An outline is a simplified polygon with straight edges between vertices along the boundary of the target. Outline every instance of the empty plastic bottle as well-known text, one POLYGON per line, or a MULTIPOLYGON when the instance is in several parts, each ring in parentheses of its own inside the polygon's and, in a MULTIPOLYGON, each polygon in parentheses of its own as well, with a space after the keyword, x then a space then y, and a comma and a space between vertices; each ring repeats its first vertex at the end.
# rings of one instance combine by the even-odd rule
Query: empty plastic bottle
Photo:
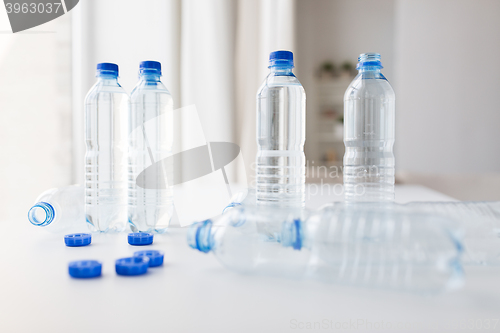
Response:
POLYGON ((173 139, 173 103, 172 96, 160 80, 161 72, 161 63, 154 61, 144 61, 140 63, 139 80, 131 95, 131 108, 129 118, 129 151, 128 184, 128 219, 131 229, 135 232, 163 232, 168 228, 173 212, 173 201, 172 188, 167 186, 167 175, 163 163, 157 163, 172 153, 173 139), (157 165, 156 169, 148 169, 156 172, 142 172, 151 165, 157 165))
POLYGON ((190 246, 203 252, 213 252, 224 266, 238 272, 300 278, 306 277, 328 282, 425 293, 433 293, 462 286, 463 272, 460 264, 461 244, 457 234, 449 229, 450 220, 423 214, 409 215, 391 209, 374 207, 350 209, 335 206, 325 208, 308 218, 303 213, 290 214, 280 209, 269 209, 265 211, 258 207, 244 209, 236 207, 225 214, 217 221, 206 221, 192 226, 188 233, 188 242, 190 246))
POLYGON ((89 231, 85 221, 84 202, 84 187, 79 185, 74 185, 65 187, 50 189, 44 192, 36 199, 35 203, 28 212, 28 219, 33 226, 41 227, 45 230, 56 233, 75 233, 89 231))
POLYGON ((292 72, 294 65, 292 52, 286 51, 275 51, 270 54, 270 73, 261 86, 257 94, 257 138, 258 150, 256 158, 256 195, 258 204, 267 204, 283 206, 304 206, 305 200, 305 156, 303 151, 305 140, 305 92, 301 84, 292 72))
POLYGON ((395 163, 393 151, 395 136, 395 94, 390 84, 381 72, 382 66, 379 53, 364 53, 359 56, 359 62, 357 66, 359 73, 351 83, 345 93, 344 98, 344 135, 345 153, 343 163, 344 194, 346 202, 379 201, 394 201, 395 163))
POLYGON ((251 207, 256 205, 256 202, 255 189, 249 188, 244 190, 243 190, 236 193, 231 197, 230 202, 224 209, 222 213, 224 214, 226 212, 231 209, 235 207, 243 206, 247 206, 251 207))
POLYGON ((397 205, 349 205, 335 204, 322 209, 312 216, 302 228, 303 246, 311 250, 315 261, 314 273, 323 280, 339 283, 370 286, 385 289, 397 289, 428 293, 459 287, 463 284, 463 272, 460 262, 462 251, 462 243, 460 230, 455 229, 455 221, 442 217, 400 209, 397 205))
POLYGON ((221 263, 229 269, 242 273, 263 274, 293 277, 303 277, 309 258, 309 252, 296 251, 291 247, 285 247, 281 245, 283 225, 286 221, 302 221, 307 215, 306 211, 289 211, 277 208, 251 208, 235 207, 216 220, 207 220, 193 225, 188 231, 188 244, 193 248, 205 253, 213 252, 221 263))
POLYGON ((109 63, 99 63, 97 67, 97 81, 86 96, 85 103, 85 140, 86 144, 85 167, 85 216, 93 231, 108 232, 118 232, 125 228, 127 221, 127 120, 129 105, 129 99, 127 94, 118 82, 118 65, 109 63))
POLYGON ((404 207, 413 210, 454 219, 459 222, 459 226, 464 230, 464 263, 469 264, 500 265, 500 202, 476 202, 468 201, 462 202, 458 201, 456 202, 413 202, 405 204, 404 207))

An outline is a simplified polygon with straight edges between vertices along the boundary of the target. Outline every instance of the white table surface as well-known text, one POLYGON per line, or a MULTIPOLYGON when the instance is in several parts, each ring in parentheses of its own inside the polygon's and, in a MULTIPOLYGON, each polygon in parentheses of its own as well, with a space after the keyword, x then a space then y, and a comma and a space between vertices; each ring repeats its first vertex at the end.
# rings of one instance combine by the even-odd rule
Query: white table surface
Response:
MULTIPOLYGON (((272 277, 239 275, 223 268, 212 254, 204 254, 187 247, 184 228, 172 228, 167 234, 155 235, 155 243, 147 248, 164 250, 165 254, 165 266, 152 269, 144 276, 132 277, 118 277, 114 271, 114 259, 131 255, 138 248, 127 245, 126 234, 110 235, 94 235, 92 245, 80 248, 65 247, 61 235, 54 235, 30 226, 23 216, 13 223, 3 223, 4 229, 0 237, 2 270, 0 277, 0 332, 222 332, 336 332, 345 331, 440 332, 469 331, 468 327, 478 327, 482 324, 485 331, 500 331, 500 267, 466 267, 467 280, 465 287, 459 291, 428 297, 411 294, 326 284, 311 280, 290 280, 272 277), (83 280, 73 279, 67 273, 67 262, 80 259, 96 259, 103 262, 103 274, 101 278, 83 280), (489 319, 490 329, 485 329, 489 319)), ((418 186, 397 186, 397 198, 398 202, 448 200, 452 199, 434 191, 418 186)), ((308 204, 312 209, 339 198, 334 195, 310 197, 308 204)))

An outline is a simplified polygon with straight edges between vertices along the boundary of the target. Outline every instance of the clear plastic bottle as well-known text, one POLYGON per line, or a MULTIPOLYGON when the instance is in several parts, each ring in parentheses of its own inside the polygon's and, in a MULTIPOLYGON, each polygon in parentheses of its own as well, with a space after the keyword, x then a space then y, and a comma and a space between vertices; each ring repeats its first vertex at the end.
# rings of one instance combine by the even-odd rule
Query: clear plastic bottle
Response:
POLYGON ((147 167, 163 159, 172 153, 173 139, 173 101, 172 96, 160 80, 161 72, 161 63, 154 61, 144 61, 140 63, 139 81, 131 94, 131 108, 129 118, 129 133, 128 204, 128 221, 132 230, 136 232, 164 232, 169 227, 173 212, 173 200, 172 187, 167 187, 167 175, 162 163, 157 164, 156 172, 142 173, 147 167))
POLYGON ((86 96, 85 103, 85 140, 86 144, 85 167, 85 216, 93 231, 108 232, 116 232, 121 231, 126 227, 127 219, 127 119, 129 104, 128 95, 118 82, 118 65, 109 63, 99 63, 97 67, 97 81, 86 96))
POLYGON ((284 223, 293 223, 304 219, 307 213, 301 210, 293 211, 270 207, 251 208, 235 207, 215 221, 209 220, 192 225, 188 231, 188 244, 193 248, 205 253, 213 252, 217 258, 226 268, 242 273, 272 275, 292 277, 302 277, 305 273, 309 259, 309 252, 303 251, 296 251, 291 247, 285 247, 281 245, 282 233, 284 223))
POLYGON ((399 205, 354 204, 349 205, 333 204, 322 209, 308 219, 301 232, 304 239, 302 243, 305 248, 309 248, 316 259, 314 273, 323 280, 347 284, 362 285, 384 289, 396 289, 427 293, 432 293, 459 287, 463 284, 463 271, 460 262, 463 248, 460 230, 456 229, 455 221, 443 217, 401 209, 399 205))
POLYGON ((258 150, 256 158, 256 195, 258 204, 267 204, 283 206, 305 206, 305 157, 303 149, 305 141, 305 106, 306 96, 303 87, 292 72, 294 65, 292 52, 286 51, 275 51, 270 54, 270 73, 261 86, 257 94, 257 138, 258 150))
POLYGON ((404 214, 393 208, 359 207, 355 209, 333 206, 323 209, 309 217, 304 211, 291 212, 274 208, 268 208, 264 210, 260 207, 247 208, 237 207, 227 212, 217 221, 206 221, 192 226, 188 233, 188 245, 202 252, 213 252, 221 263, 228 268, 237 272, 280 276, 290 278, 312 278, 325 282, 346 284, 423 293, 433 293, 462 286, 463 272, 460 264, 461 244, 458 235, 448 229, 450 221, 436 216, 404 214))
POLYGON ((393 148, 395 137, 395 94, 390 84, 381 72, 382 66, 379 53, 364 53, 359 56, 359 62, 357 66, 359 73, 351 83, 344 95, 344 139, 345 149, 343 173, 345 201, 352 202, 394 201, 395 163, 393 148))
POLYGON ((500 265, 500 202, 487 202, 458 201, 454 202, 411 202, 402 206, 414 211, 423 212, 456 220, 465 233, 464 240, 464 263, 469 264, 496 265, 500 265))
POLYGON ((28 212, 28 219, 33 226, 41 227, 45 230, 56 233, 75 233, 88 231, 88 227, 85 221, 84 202, 84 187, 80 185, 75 185, 66 187, 50 189, 44 192, 36 199, 35 203, 28 212))

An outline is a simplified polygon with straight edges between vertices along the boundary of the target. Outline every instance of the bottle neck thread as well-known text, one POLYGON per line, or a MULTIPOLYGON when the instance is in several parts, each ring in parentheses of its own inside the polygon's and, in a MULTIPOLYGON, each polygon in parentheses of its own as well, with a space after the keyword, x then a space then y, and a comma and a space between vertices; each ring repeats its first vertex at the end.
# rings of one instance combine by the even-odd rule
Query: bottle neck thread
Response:
POLYGON ((28 214, 28 218, 31 223, 36 226, 46 226, 50 224, 54 221, 55 217, 55 211, 52 205, 48 203, 44 202, 38 202, 29 210, 28 214))

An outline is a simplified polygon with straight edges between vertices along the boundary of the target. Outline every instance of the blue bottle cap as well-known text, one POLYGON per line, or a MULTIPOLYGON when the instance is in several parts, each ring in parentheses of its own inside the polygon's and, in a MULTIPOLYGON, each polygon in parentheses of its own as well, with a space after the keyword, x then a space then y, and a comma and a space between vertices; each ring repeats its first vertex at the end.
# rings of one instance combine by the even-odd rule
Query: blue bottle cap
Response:
POLYGON ((77 233, 79 234, 72 234, 66 235, 65 234, 64 239, 66 246, 73 247, 85 246, 90 244, 91 242, 91 234, 81 233, 77 233))
POLYGON ((146 251, 141 251, 135 252, 133 256, 136 257, 148 257, 150 261, 149 262, 149 267, 155 267, 159 266, 163 264, 164 256, 163 252, 155 250, 144 250, 146 251))
POLYGON ((115 264, 116 272, 119 275, 131 276, 144 274, 147 272, 149 265, 149 259, 146 255, 142 257, 133 257, 118 259, 115 264))
POLYGON ((154 71, 161 75, 161 63, 156 61, 142 61, 140 64, 140 71, 143 72, 144 70, 149 71, 154 71))
POLYGON ((100 262, 93 260, 84 260, 80 261, 74 261, 69 263, 69 275, 75 278, 88 278, 97 277, 101 275, 102 268, 102 264, 100 262))
POLYGON ((270 54, 269 59, 269 65, 272 66, 294 67, 293 54, 291 51, 287 51, 281 50, 279 51, 275 51, 270 54))
POLYGON ((97 75, 101 74, 105 74, 109 75, 118 76, 119 70, 119 68, 117 64, 111 63, 100 63, 98 64, 97 65, 97 75))
POLYGON ((153 234, 151 233, 132 233, 128 234, 128 244, 136 246, 149 245, 153 243, 153 234))

